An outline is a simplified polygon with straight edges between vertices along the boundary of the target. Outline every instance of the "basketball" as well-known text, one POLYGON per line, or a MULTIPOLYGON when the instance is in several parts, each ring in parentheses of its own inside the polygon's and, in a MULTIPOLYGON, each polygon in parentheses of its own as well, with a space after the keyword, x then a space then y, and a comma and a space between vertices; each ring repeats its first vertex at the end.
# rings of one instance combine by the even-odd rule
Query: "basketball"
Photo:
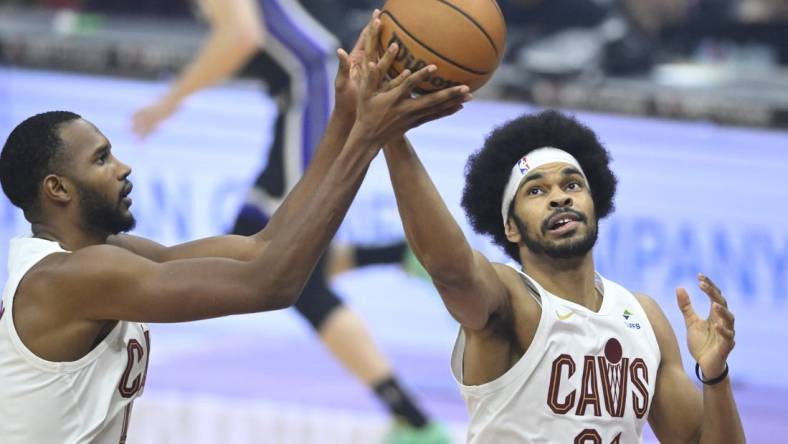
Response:
POLYGON ((379 48, 381 54, 391 43, 398 43, 399 51, 388 74, 392 78, 407 68, 414 72, 431 63, 439 68, 436 73, 417 87, 418 92, 424 93, 462 84, 468 85, 473 92, 487 82, 499 64, 504 54, 506 27, 503 15, 495 0, 387 0, 380 15, 381 25, 379 48))

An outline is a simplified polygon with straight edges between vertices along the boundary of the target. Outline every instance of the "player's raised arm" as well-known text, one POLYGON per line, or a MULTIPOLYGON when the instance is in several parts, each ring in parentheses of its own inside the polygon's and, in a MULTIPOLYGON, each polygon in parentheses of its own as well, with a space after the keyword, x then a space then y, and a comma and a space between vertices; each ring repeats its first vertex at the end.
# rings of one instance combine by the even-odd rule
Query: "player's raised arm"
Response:
MULTIPOLYGON (((373 52, 365 53, 364 47, 375 47, 380 28, 379 11, 375 10, 369 24, 364 29, 349 54, 342 49, 338 50, 339 66, 335 81, 335 106, 325 132, 305 173, 274 214, 265 229, 250 237, 231 235, 211 237, 168 247, 163 246, 148 240, 129 235, 114 236, 109 239, 109 243, 132 251, 156 262, 199 257, 222 257, 248 261, 266 247, 273 233, 278 231, 294 217, 298 217, 308 199, 313 196, 326 172, 339 154, 347 139, 356 117, 363 63, 377 62, 377 57, 373 52)), ((396 53, 396 44, 389 48, 389 59, 396 53)))
POLYGON ((745 443, 744 432, 733 395, 726 360, 734 345, 733 317, 721 292, 708 277, 700 275, 699 286, 711 299, 711 310, 707 319, 702 319, 693 309, 685 289, 677 290, 678 302, 686 323, 689 350, 696 361, 699 375, 704 380, 702 392, 697 389, 684 369, 675 333, 659 307, 653 300, 642 295, 638 297, 646 312, 655 331, 661 354, 661 360, 654 398, 649 416, 650 425, 661 442, 682 443, 745 443))
MULTIPOLYGON (((63 304, 69 305, 62 312, 83 316, 87 319, 110 319, 156 321, 179 321, 280 308, 294 303, 312 269, 335 233, 363 179, 369 164, 385 141, 399 136, 422 121, 445 114, 446 110, 458 107, 465 96, 457 91, 443 91, 414 99, 410 97, 416 84, 429 76, 432 71, 429 67, 404 78, 398 87, 383 86, 384 75, 395 53, 390 52, 378 62, 363 63, 359 86, 358 115, 346 143, 307 202, 287 223, 279 224, 266 246, 249 262, 218 258, 188 259, 157 263, 143 259, 113 246, 101 245, 76 249, 74 253, 41 269, 35 284, 50 290, 57 286, 63 304)), ((109 154, 104 161, 121 181, 130 173, 130 169, 109 154)), ((91 134, 92 125, 79 119, 76 128, 91 134)), ((59 190, 56 176, 52 176, 52 184, 60 199, 71 199, 59 190)), ((69 231, 78 229, 71 225, 69 231)))
POLYGON ((505 306, 506 290, 492 264, 480 253, 472 249, 459 226, 452 216, 410 143, 403 137, 390 142, 384 150, 398 206, 408 241, 415 254, 432 278, 448 310, 465 327, 475 330, 484 329, 493 313, 505 306))

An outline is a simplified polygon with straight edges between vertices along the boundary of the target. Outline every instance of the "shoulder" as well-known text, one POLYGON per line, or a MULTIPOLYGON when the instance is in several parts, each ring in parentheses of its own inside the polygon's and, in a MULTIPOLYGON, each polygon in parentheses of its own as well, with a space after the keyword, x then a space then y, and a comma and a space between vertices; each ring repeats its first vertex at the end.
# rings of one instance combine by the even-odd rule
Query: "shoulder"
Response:
POLYGON ((137 271, 135 265, 141 257, 122 248, 112 245, 104 244, 82 248, 70 253, 56 253, 45 258, 30 270, 29 276, 41 285, 50 286, 56 286, 62 289, 67 288, 71 284, 77 284, 81 281, 88 279, 97 279, 101 280, 123 274, 137 271))
POLYGON ((637 292, 632 292, 632 293, 641 306, 646 312, 649 317, 658 313, 663 313, 657 302, 650 296, 643 293, 637 292))
POLYGON ((158 243, 148 239, 137 236, 126 234, 112 235, 107 240, 107 244, 113 246, 126 250, 138 255, 142 256, 155 262, 163 262, 165 254, 168 248, 158 243))
POLYGON ((632 293, 648 317, 650 322, 656 327, 655 323, 658 324, 667 323, 667 320, 659 304, 651 297, 643 293, 633 292, 632 293))
POLYGON ((541 315, 541 307, 536 298, 542 296, 538 295, 533 295, 531 290, 526 282, 526 277, 516 269, 509 265, 498 263, 493 263, 493 268, 506 289, 506 313, 500 317, 502 321, 508 321, 514 329, 515 324, 533 326, 535 327, 538 323, 541 315))
POLYGON ((509 265, 495 262, 491 262, 491 264, 498 277, 508 290, 512 288, 517 288, 522 285, 522 278, 519 272, 509 265))
POLYGON ((59 252, 48 255, 31 267, 21 280, 17 289, 17 298, 22 294, 26 305, 37 306, 37 316, 43 316, 47 313, 56 313, 57 318, 75 313, 71 308, 80 305, 86 294, 90 294, 92 285, 104 285, 108 279, 117 279, 117 273, 113 273, 111 268, 119 262, 113 258, 119 253, 126 253, 122 249, 109 245, 99 245, 84 248, 71 252, 59 252))
POLYGON ((676 337, 672 327, 659 304, 651 297, 645 294, 632 292, 645 312, 651 325, 660 348, 663 352, 668 344, 672 344, 676 342, 676 337))
POLYGON ((515 269, 511 266, 506 264, 492 262, 492 266, 498 278, 506 290, 507 308, 511 310, 512 303, 512 299, 516 298, 527 290, 524 284, 522 275, 515 269))

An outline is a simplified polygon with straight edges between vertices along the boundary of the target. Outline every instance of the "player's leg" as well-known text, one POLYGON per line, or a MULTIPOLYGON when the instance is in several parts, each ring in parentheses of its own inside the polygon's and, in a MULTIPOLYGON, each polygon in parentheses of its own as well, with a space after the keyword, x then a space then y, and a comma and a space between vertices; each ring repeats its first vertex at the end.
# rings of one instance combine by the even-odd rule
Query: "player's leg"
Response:
MULTIPOLYGON (((281 68, 279 74, 286 74, 287 80, 276 74, 267 79, 272 92, 276 95, 280 113, 275 124, 275 135, 266 168, 259 178, 236 222, 235 229, 251 228, 257 222, 265 223, 285 194, 293 187, 308 163, 311 154, 326 126, 333 100, 333 60, 334 42, 318 41, 328 33, 316 31, 318 26, 294 1, 263 0, 262 4, 268 30, 267 53, 273 63, 281 68)), ((434 431, 423 426, 428 422, 424 414, 399 385, 388 362, 375 344, 360 318, 341 302, 329 287, 324 269, 325 260, 321 259, 308 281, 295 309, 315 328, 325 345, 349 371, 372 389, 395 416, 414 430, 434 431)), ((415 442, 448 442, 444 440, 421 440, 417 437, 415 442)))
POLYGON ((375 343, 363 320, 337 297, 326 281, 325 260, 320 260, 295 307, 317 332, 325 345, 340 362, 356 377, 373 390, 394 416, 402 422, 414 428, 423 428, 428 424, 428 420, 422 409, 417 406, 410 395, 400 385, 383 353, 375 343))
POLYGON ((407 274, 426 280, 430 279, 427 273, 415 257, 404 239, 396 242, 379 245, 356 245, 338 242, 332 244, 328 267, 328 273, 329 279, 354 269, 368 266, 390 264, 399 265, 407 274))
MULTIPOLYGON (((388 409, 405 427, 397 427, 391 433, 388 442, 395 443, 409 439, 415 443, 447 443, 443 431, 430 424, 424 412, 401 386, 387 360, 372 338, 362 319, 338 298, 326 281, 325 256, 319 262, 306 284, 301 296, 295 306, 298 311, 318 334, 321 340, 342 365, 361 381, 370 388, 388 409)), ((263 210, 247 205, 237 218, 232 232, 245 235, 256 232, 264 226, 268 219, 263 210)))

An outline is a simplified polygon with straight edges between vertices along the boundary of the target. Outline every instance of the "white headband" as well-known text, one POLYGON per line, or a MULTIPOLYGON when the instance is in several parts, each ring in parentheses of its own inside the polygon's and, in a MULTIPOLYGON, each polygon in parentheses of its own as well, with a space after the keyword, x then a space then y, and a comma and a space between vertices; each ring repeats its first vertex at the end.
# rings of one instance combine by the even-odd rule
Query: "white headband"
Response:
POLYGON ((507 184, 504 190, 501 210, 504 226, 507 221, 509 208, 522 182, 531 171, 544 165, 551 163, 566 163, 576 168, 585 178, 585 174, 576 158, 567 152, 553 147, 543 147, 530 152, 519 160, 513 167, 507 184))

